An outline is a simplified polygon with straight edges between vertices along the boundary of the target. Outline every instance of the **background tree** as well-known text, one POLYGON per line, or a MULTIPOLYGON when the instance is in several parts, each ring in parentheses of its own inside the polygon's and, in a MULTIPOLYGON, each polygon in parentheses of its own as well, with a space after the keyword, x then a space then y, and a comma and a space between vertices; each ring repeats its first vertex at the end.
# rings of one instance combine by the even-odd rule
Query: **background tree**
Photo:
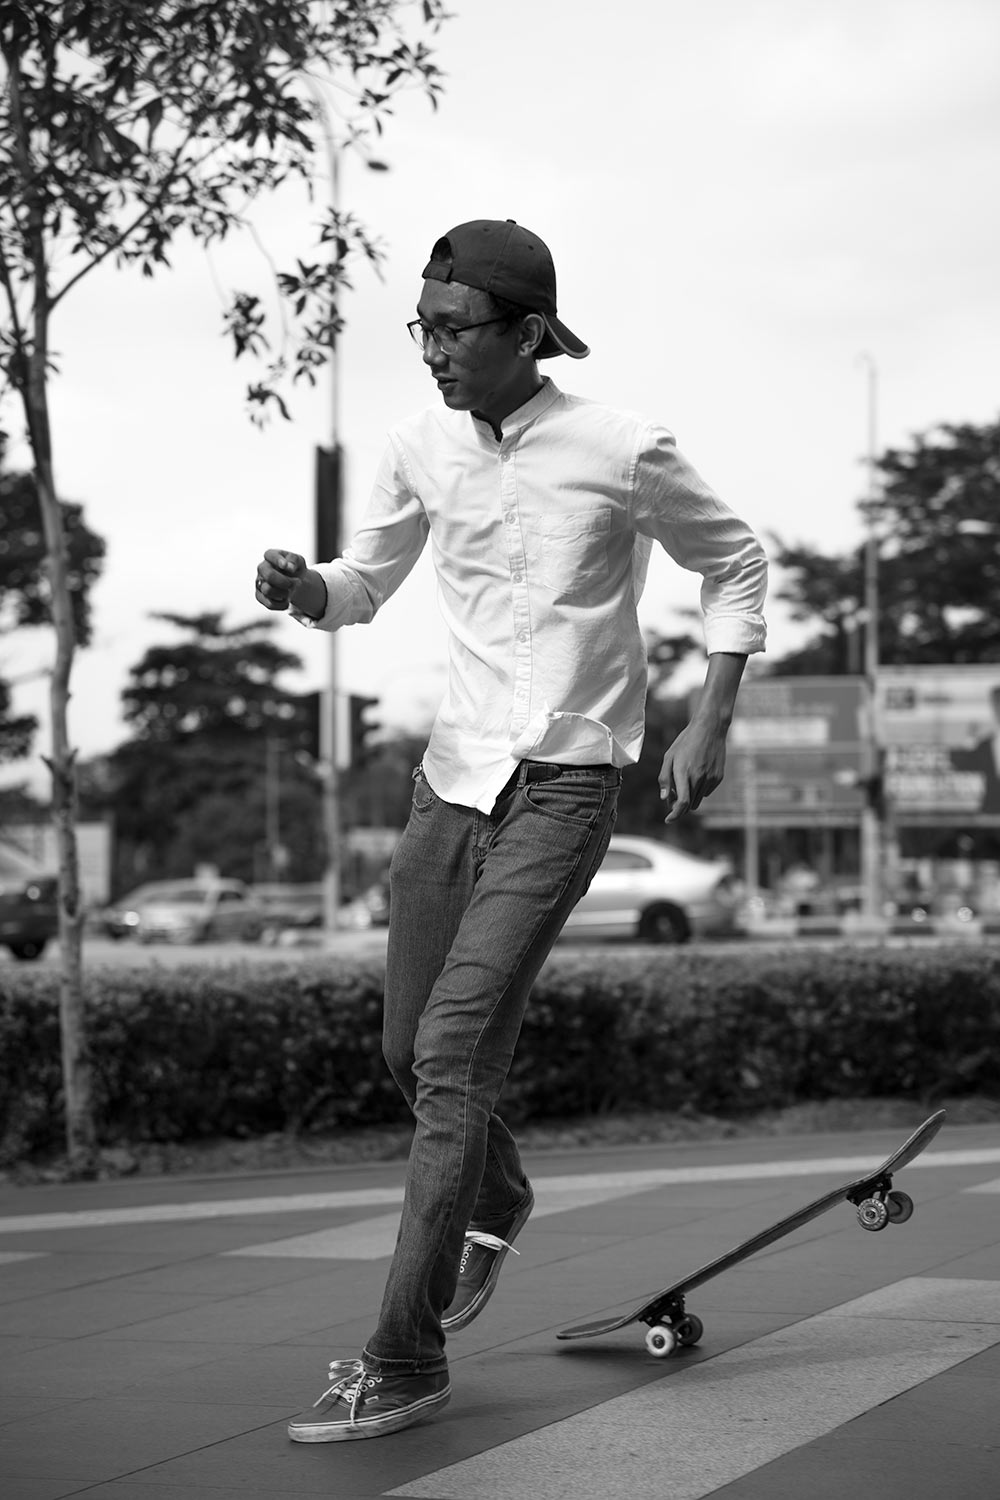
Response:
MULTIPOLYGON (((347 143, 380 126, 397 91, 414 82, 435 98, 441 83, 425 42, 409 38, 409 24, 433 29, 443 14, 439 0, 275 0, 89 0, 0 0, 0 289, 7 303, 0 331, 0 374, 21 403, 41 506, 56 644, 51 686, 53 811, 60 861, 60 1002, 69 1157, 76 1169, 89 1170, 94 1142, 82 998, 82 916, 75 832, 74 756, 68 737, 66 710, 75 644, 67 549, 57 494, 48 387, 54 371, 49 327, 54 310, 103 261, 139 266, 145 275, 167 265, 170 245, 184 230, 206 244, 244 225, 250 204, 291 178, 311 179, 323 83, 343 77, 347 143)), ((320 257, 277 278, 287 303, 288 342, 269 352, 260 298, 236 293, 226 321, 237 352, 269 355, 264 376, 248 391, 259 412, 284 401, 279 389, 286 378, 312 379, 340 325, 338 300, 351 250, 375 256, 372 240, 351 216, 330 212, 320 227, 320 257)))
MULTIPOLYGON (((0 438, 0 639, 22 628, 51 626, 52 618, 46 569, 46 547, 37 487, 30 474, 3 471, 4 445, 0 438)), ((91 637, 90 589, 101 573, 105 551, 105 542, 85 525, 82 505, 64 501, 60 506, 62 533, 65 539, 67 559, 67 583, 75 635, 80 645, 86 645, 91 637)), ((30 751, 38 723, 34 715, 14 715, 8 683, 0 678, 0 763, 25 757, 30 751)))
POLYGON ((9 684, 0 678, 0 763, 27 757, 38 725, 37 716, 14 714, 9 684))
POLYGON ((409 816, 413 792, 413 770, 420 762, 427 746, 429 731, 419 733, 400 730, 381 734, 375 743, 341 772, 340 783, 345 831, 357 826, 403 829, 409 816))
MULTIPOLYGON (((943 424, 914 438, 911 447, 887 450, 877 463, 882 479, 880 496, 860 508, 872 520, 879 540, 879 659, 887 665, 1000 662, 1000 422, 982 426, 943 424)), ((774 537, 773 559, 786 575, 775 596, 791 605, 794 620, 819 626, 801 647, 773 663, 772 670, 788 673, 860 672, 859 628, 863 597, 863 549, 833 558, 802 546, 788 546, 774 537)))
POLYGON ((267 778, 272 775, 282 811, 282 842, 291 855, 288 879, 316 879, 322 862, 317 784, 309 752, 311 726, 303 697, 278 686, 280 674, 300 668, 302 659, 273 643, 274 621, 265 618, 227 629, 220 614, 190 616, 163 614, 154 616, 181 633, 178 642, 150 647, 131 671, 122 696, 124 717, 134 734, 106 758, 105 790, 114 813, 116 829, 116 886, 120 891, 153 876, 189 876, 199 863, 215 864, 228 876, 250 880, 267 875, 261 861, 266 842, 267 778))
MULTIPOLYGON (((690 719, 690 693, 676 693, 673 685, 678 669, 701 652, 699 613, 694 610, 683 610, 680 617, 691 622, 691 630, 683 629, 671 634, 652 633, 647 638, 648 686, 645 717, 646 729, 640 759, 624 778, 619 801, 616 827, 619 832, 657 837, 663 834, 663 813, 660 795, 659 775, 665 751, 690 719)), ((704 833, 695 817, 679 825, 672 836, 690 848, 701 848, 704 833)))
MULTIPOLYGON (((803 545, 788 545, 772 536, 770 550, 772 564, 784 574, 781 585, 772 585, 772 596, 790 605, 790 616, 795 623, 808 626, 811 631, 802 644, 782 656, 770 658, 765 669, 783 675, 833 675, 858 674, 862 671, 864 575, 864 552, 863 547, 833 558, 803 545)), ((885 594, 885 578, 880 567, 880 590, 885 594)))

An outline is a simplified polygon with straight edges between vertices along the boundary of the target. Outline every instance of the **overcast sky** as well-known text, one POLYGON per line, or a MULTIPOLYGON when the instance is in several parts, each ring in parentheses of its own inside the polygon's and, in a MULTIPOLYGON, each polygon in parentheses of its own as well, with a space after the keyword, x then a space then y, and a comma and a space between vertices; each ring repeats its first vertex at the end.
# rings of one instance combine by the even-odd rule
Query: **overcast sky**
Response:
MULTIPOLYGON (((997 420, 1000 331, 1000 196, 998 192, 1000 9, 993 0, 687 0, 503 0, 454 0, 435 51, 448 80, 437 112, 415 93, 402 101, 377 150, 392 170, 375 174, 350 157, 342 165, 342 197, 386 242, 384 281, 358 266, 342 348, 342 436, 348 452, 348 524, 359 518, 389 425, 438 396, 402 326, 413 314, 432 241, 458 221, 511 216, 542 234, 556 257, 561 317, 593 347, 587 361, 550 360, 543 367, 563 388, 661 419, 708 481, 762 533, 839 552, 861 538, 856 506, 865 489, 869 357, 877 371, 879 446, 898 445, 939 422, 997 420)), ((330 438, 328 382, 294 404, 295 423, 252 428, 241 399, 251 368, 233 364, 219 321, 224 289, 266 289, 269 272, 259 249, 248 239, 211 254, 178 247, 172 272, 152 281, 108 270, 83 283, 60 310, 53 332, 62 370, 52 395, 57 482, 109 546, 104 574, 94 593, 95 641, 76 664, 71 730, 84 756, 108 750, 125 737, 118 704, 129 666, 172 633, 151 613, 221 610, 231 625, 254 617, 255 562, 268 545, 311 552, 313 446, 330 438)), ((374 623, 339 635, 342 688, 381 696, 388 721, 427 719, 440 695, 445 650, 428 556, 374 623)), ((312 249, 315 210, 289 197, 259 216, 261 242, 279 266, 312 249)), ((652 568, 641 615, 649 628, 676 629, 676 609, 697 603, 697 581, 664 559, 652 568)), ((304 659, 294 690, 320 686, 327 672, 328 642, 282 618, 275 635, 304 659)), ((15 678, 46 666, 52 647, 46 631, 3 642, 2 672, 15 678)), ((48 718, 42 679, 17 687, 15 707, 48 718)), ((797 639, 778 606, 770 609, 774 650, 797 639)), ((27 467, 26 449, 14 446, 12 464, 27 467)))

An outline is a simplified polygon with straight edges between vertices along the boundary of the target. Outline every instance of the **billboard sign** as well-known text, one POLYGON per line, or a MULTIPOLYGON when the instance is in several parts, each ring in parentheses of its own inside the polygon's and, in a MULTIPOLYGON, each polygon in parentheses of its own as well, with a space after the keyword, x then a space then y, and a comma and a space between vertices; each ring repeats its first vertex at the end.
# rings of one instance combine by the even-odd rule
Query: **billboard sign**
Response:
POLYGON ((992 665, 920 666, 879 670, 876 704, 880 740, 885 749, 885 789, 897 821, 903 824, 1000 826, 1000 663, 992 665))
POLYGON ((861 782, 865 754, 866 686, 862 677, 816 677, 762 678, 745 683, 739 695, 729 737, 726 779, 703 805, 706 822, 713 827, 735 827, 751 820, 761 826, 856 826, 864 800, 861 782))

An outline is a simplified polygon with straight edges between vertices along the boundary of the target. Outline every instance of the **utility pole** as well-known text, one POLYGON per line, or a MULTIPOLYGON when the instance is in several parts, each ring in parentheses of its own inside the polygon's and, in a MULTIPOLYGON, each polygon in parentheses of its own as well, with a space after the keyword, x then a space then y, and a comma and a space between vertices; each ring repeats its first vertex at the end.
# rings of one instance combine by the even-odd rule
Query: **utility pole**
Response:
MULTIPOLYGON (((338 755, 338 711, 339 695, 338 632, 328 633, 326 682, 321 698, 319 745, 322 772, 323 820, 326 855, 323 884, 323 931, 328 940, 338 931, 342 880, 342 831, 338 755)), ((340 432, 339 350, 336 329, 335 287, 331 289, 329 333, 330 394, 329 417, 329 447, 325 455, 322 449, 317 451, 316 508, 317 556, 324 562, 339 554, 343 492, 340 432)), ((331 204, 335 218, 340 212, 340 152, 323 111, 330 174, 331 204)), ((340 239, 336 234, 331 242, 333 257, 339 257, 340 239)))
MULTIPOLYGON (((340 765, 338 632, 328 632, 328 655, 325 686, 321 696, 319 747, 320 753, 324 836, 326 855, 323 883, 323 931, 328 940, 336 933, 339 923, 343 867, 343 840, 340 788, 340 765)), ((317 449, 316 508, 317 560, 327 561, 341 551, 344 484, 344 464, 340 417, 340 354, 337 333, 337 280, 335 276, 330 296, 328 341, 330 374, 329 447, 317 449)), ((340 173, 341 145, 335 140, 322 98, 317 95, 318 111, 325 138, 330 178, 330 202, 335 222, 340 215, 340 173)), ((342 237, 335 233, 330 242, 335 270, 342 252, 342 237)), ((364 156, 365 165, 376 172, 389 170, 384 162, 364 156)))
POLYGON ((269 732, 265 742, 265 833, 268 878, 273 882, 281 878, 283 861, 280 837, 280 742, 275 734, 269 732))
MULTIPOLYGON (((877 531, 873 513, 869 509, 864 550, 864 602, 865 628, 864 671, 867 701, 867 731, 865 736, 863 774, 866 794, 861 814, 861 865, 864 917, 874 924, 883 916, 881 798, 875 790, 882 775, 880 726, 878 721, 879 617, 879 560, 877 531)), ((872 357, 866 353, 860 356, 867 369, 866 500, 872 506, 877 496, 876 459, 877 437, 877 367, 872 357)))
MULTIPOLYGON (((320 698, 319 746, 326 862, 324 868, 322 913, 324 934, 330 938, 338 929, 342 879, 342 825, 340 799, 340 769, 338 761, 338 716, 339 692, 338 632, 327 633, 327 666, 325 683, 320 698)), ((342 499, 342 467, 335 415, 333 421, 333 444, 330 450, 317 450, 316 500, 317 524, 317 557, 325 562, 340 552, 340 522, 342 499), (333 539, 334 546, 319 545, 333 539)), ((331 348, 331 360, 336 357, 331 348)))
POLYGON ((754 749, 749 744, 744 748, 743 761, 744 865, 744 880, 747 897, 751 899, 758 897, 760 885, 760 850, 757 763, 754 749))

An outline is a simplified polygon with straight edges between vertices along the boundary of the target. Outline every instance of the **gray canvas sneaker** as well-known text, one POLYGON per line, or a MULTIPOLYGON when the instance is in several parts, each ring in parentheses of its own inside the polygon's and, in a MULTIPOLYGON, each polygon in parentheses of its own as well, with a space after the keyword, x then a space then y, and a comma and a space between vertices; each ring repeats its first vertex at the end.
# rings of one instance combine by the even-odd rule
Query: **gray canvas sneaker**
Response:
POLYGON ((534 1197, 530 1194, 527 1203, 514 1215, 506 1228, 504 1237, 470 1228, 466 1231, 456 1292, 442 1319, 442 1327, 447 1334, 460 1330, 473 1321, 483 1309, 495 1290, 503 1260, 509 1251, 519 1254, 511 1244, 526 1222, 534 1206, 534 1197))
POLYGON ((288 1425, 288 1437, 297 1442, 326 1442, 370 1438, 401 1430, 436 1414, 450 1400, 450 1379, 447 1371, 413 1376, 377 1375, 367 1372, 361 1359, 331 1362, 328 1377, 331 1383, 312 1408, 294 1418, 288 1425))

